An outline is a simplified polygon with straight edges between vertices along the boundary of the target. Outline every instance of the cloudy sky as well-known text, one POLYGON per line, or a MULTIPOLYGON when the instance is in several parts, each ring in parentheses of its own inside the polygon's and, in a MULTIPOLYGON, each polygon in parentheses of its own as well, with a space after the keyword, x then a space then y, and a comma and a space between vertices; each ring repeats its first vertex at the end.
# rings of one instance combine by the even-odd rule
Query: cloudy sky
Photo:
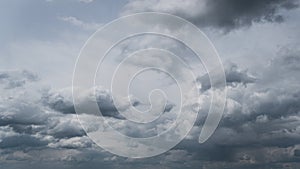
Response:
MULTIPOLYGON (((300 162, 300 17, 300 0, 171 0, 117 0, 113 1, 107 0, 100 1, 94 0, 9 0, 0 2, 0 152, 0 168, 12 169, 19 168, 56 168, 60 169, 107 168, 177 168, 230 169, 241 168, 252 169, 278 168, 295 169, 299 168, 300 162), (199 87, 201 107, 195 124, 192 129, 182 142, 170 150, 158 156, 139 159, 121 157, 108 152, 95 144, 87 135, 79 123, 73 104, 72 91, 72 79, 74 67, 80 50, 90 36, 103 25, 119 17, 139 12, 161 12, 176 15, 190 21, 203 31, 213 43, 219 54, 225 70, 228 93, 226 107, 221 121, 213 136, 203 144, 199 144, 198 137, 207 115, 213 90, 204 67, 184 45, 169 38, 147 35, 122 42, 108 54, 103 66, 104 74, 97 74, 97 82, 103 85, 97 87, 95 95, 104 118, 116 129, 122 133, 134 137, 147 137, 152 136, 167 128, 174 119, 174 113, 178 108, 178 95, 174 82, 164 74, 151 71, 137 77, 130 91, 134 98, 133 105, 141 110, 147 108, 143 96, 154 88, 159 88, 169 93, 163 115, 152 125, 142 125, 136 126, 121 115, 113 102, 113 97, 105 85, 114 69, 125 55, 146 47, 161 47, 178 55, 195 70, 199 87)), ((179 76, 182 72, 180 66, 172 62, 172 71, 179 76)), ((82 100, 88 100, 91 95, 90 90, 82 93, 82 100)), ((149 58, 146 62, 142 61, 129 64, 146 64, 155 62, 149 58)), ((91 120, 89 125, 98 126, 97 121, 91 120)), ((93 116, 80 115, 84 117, 93 119, 93 116)), ((125 109, 130 105, 124 104, 125 109)), ((147 24, 146 20, 141 24, 147 24)))

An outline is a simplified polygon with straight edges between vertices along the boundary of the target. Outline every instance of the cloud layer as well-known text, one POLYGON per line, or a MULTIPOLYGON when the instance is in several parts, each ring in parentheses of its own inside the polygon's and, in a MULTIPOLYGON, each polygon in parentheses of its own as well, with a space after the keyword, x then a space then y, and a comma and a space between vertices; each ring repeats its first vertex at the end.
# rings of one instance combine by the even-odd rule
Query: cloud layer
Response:
POLYGON ((293 0, 286 1, 274 0, 253 0, 251 1, 243 0, 190 0, 192 1, 176 0, 171 2, 166 0, 145 0, 141 1, 137 0, 131 0, 124 8, 123 14, 126 14, 138 12, 149 12, 149 11, 170 13, 176 15, 180 16, 188 20, 201 27, 210 27, 221 28, 226 31, 241 27, 250 26, 254 22, 281 22, 285 19, 280 13, 281 10, 289 10, 298 7, 298 2, 293 0))
MULTIPOLYGON (((71 166, 77 162, 106 165, 112 168, 122 164, 125 168, 133 165, 137 167, 146 166, 155 166, 158 159, 161 165, 177 167, 187 167, 196 168, 200 166, 207 168, 222 168, 226 167, 237 168, 243 167, 254 168, 268 166, 275 168, 283 168, 287 166, 295 168, 294 163, 299 162, 300 140, 299 115, 300 109, 299 78, 300 52, 286 49, 284 53, 274 58, 261 74, 256 77, 234 64, 229 64, 226 69, 226 76, 229 93, 225 114, 217 131, 207 143, 199 144, 197 140, 208 109, 212 89, 207 88, 203 92, 202 101, 203 105, 199 114, 197 122, 190 134, 186 139, 172 150, 159 156, 142 160, 131 160, 113 156, 97 147, 86 135, 77 120, 71 100, 70 89, 52 90, 38 88, 38 78, 28 71, 7 71, 1 73, 2 81, 7 80, 1 88, 2 92, 0 106, 1 113, 0 120, 0 147, 2 155, 1 159, 5 164, 9 161, 19 162, 40 160, 44 160, 51 157, 56 164, 61 160, 73 161, 71 166), (41 158, 36 155, 37 150, 45 153, 41 158), (100 159, 94 160, 94 155, 104 157, 100 159), (26 81, 21 85, 15 85, 21 81, 26 81), (117 161, 117 163, 105 163, 108 161, 117 161), (177 161, 184 162, 177 165, 177 161), (52 154, 61 154, 56 157, 52 154)), ((145 137, 156 134, 151 126, 136 126, 119 117, 116 110, 112 104, 111 97, 103 90, 99 90, 99 101, 104 107, 104 115, 114 127, 123 133, 135 137, 145 137)), ((161 130, 168 125, 165 121, 161 119, 161 130)))
MULTIPOLYGON (((266 52, 252 52, 259 49, 264 41, 255 45, 257 41, 265 37, 253 37, 253 42, 247 43, 249 39, 236 38, 233 30, 257 24, 253 31, 263 30, 272 32, 271 27, 282 33, 281 37, 293 34, 286 34, 273 24, 268 27, 260 27, 260 23, 284 23, 286 17, 291 17, 294 13, 289 12, 298 10, 299 1, 295 0, 282 1, 278 0, 192 0, 188 1, 178 0, 171 1, 163 0, 130 0, 124 7, 120 15, 130 14, 135 12, 154 11, 171 13, 187 19, 200 27, 233 32, 221 36, 227 44, 226 38, 233 37, 234 40, 245 40, 245 44, 230 48, 241 60, 252 61, 252 55, 259 53, 251 63, 260 65, 233 63, 229 60, 225 65, 225 69, 228 91, 227 105, 221 122, 218 128, 211 138, 203 144, 198 144, 198 138, 209 109, 212 92, 208 76, 199 76, 198 81, 201 86, 200 109, 196 123, 189 135, 178 145, 169 151, 156 157, 144 159, 131 159, 115 156, 100 148, 87 136, 78 120, 73 106, 71 87, 57 89, 44 86, 37 74, 42 72, 32 72, 25 70, 5 70, 0 72, 0 168, 12 169, 19 168, 68 168, 72 169, 95 168, 169 168, 238 169, 242 168, 251 169, 263 168, 286 169, 298 169, 300 161, 300 56, 299 45, 289 45, 285 48, 280 50, 276 56, 272 55, 276 51, 266 52), (240 51, 245 49, 248 53, 240 56, 240 51), (259 63, 263 60, 269 60, 268 64, 259 63), (261 64, 265 66, 256 71, 261 64)), ((30 68, 32 63, 38 67, 34 70, 54 71, 54 75, 64 78, 63 74, 68 61, 61 61, 71 48, 67 45, 65 51, 59 48, 65 44, 72 44, 71 40, 61 43, 49 48, 49 43, 40 39, 34 46, 27 41, 12 49, 11 54, 1 60, 6 63, 17 62, 30 68), (41 43, 43 47, 36 52, 41 43), (60 63, 64 69, 58 69, 60 63), (55 65, 47 66, 48 62, 55 65), (15 57, 14 61, 8 58, 15 57), (56 61, 52 62, 55 55, 56 61), (46 56, 41 59, 40 55, 46 56)), ((149 137, 167 129, 172 123, 177 105, 169 103, 164 112, 165 116, 151 125, 137 125, 127 120, 119 114, 113 103, 110 93, 99 87, 95 96, 104 117, 111 126, 126 135, 134 137, 149 137)), ((150 42, 156 47, 166 47, 166 49, 178 49, 177 53, 184 56, 185 61, 190 63, 194 62, 189 53, 184 53, 183 48, 160 39, 154 40, 149 37, 143 41, 137 38, 131 45, 124 44, 124 49, 116 52, 121 55, 125 52, 132 52, 140 46, 149 46, 150 42)), ((59 21, 49 24, 56 25, 62 21, 67 22, 84 30, 93 30, 100 26, 97 22, 87 23, 95 20, 90 16, 73 16, 73 12, 68 11, 60 15, 52 16, 59 21)), ((99 124, 94 122, 95 116, 82 114, 84 118, 91 119, 90 124, 95 130, 99 129, 99 124)), ((98 2, 90 0, 80 0, 75 3, 88 7, 98 2)), ((270 39, 267 46, 275 46, 266 50, 279 48, 271 40, 279 37, 274 34, 270 39)), ((296 32, 297 24, 292 24, 282 30, 296 32)), ((139 100, 135 100, 134 107, 145 106, 139 100)), ((91 93, 87 93, 82 99, 84 101, 90 99, 91 93)), ((33 30, 35 36, 41 36, 34 31, 42 29, 39 27, 33 30)), ((40 17, 44 22, 48 22, 49 18, 40 17)), ((174 71, 180 71, 177 67, 173 65, 174 71)), ((94 14, 100 11, 94 9, 94 14)), ((246 34, 248 30, 240 32, 246 34)), ((124 105, 125 109, 131 105, 124 105)), ((203 74, 204 68, 199 74, 203 74)), ((196 65, 197 70, 201 69, 196 65)))

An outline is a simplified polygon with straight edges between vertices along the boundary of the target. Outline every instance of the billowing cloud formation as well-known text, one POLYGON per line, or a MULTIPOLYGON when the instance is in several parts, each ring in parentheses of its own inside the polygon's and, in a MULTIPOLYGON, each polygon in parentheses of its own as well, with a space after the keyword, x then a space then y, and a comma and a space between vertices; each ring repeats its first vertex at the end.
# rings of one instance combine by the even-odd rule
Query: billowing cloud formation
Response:
MULTIPOLYGON (((219 127, 209 141, 203 144, 198 143, 198 137, 209 106, 212 89, 206 75, 198 79, 201 84, 203 92, 201 98, 202 105, 197 122, 190 134, 183 142, 169 152, 149 159, 133 160, 114 156, 97 147, 85 133, 77 119, 72 101, 71 88, 57 89, 44 89, 39 82, 37 76, 27 71, 2 71, 0 75, 0 113, 0 160, 6 168, 12 168, 13 164, 6 167, 6 163, 37 163, 41 161, 47 166, 64 168, 64 164, 68 164, 67 168, 85 168, 89 166, 93 167, 99 165, 109 168, 134 168, 168 166, 172 168, 227 168, 264 168, 268 167, 279 168, 296 168, 299 163, 300 137, 300 103, 300 88, 299 84, 300 74, 300 53, 296 46, 294 49, 285 49, 272 59, 265 69, 252 75, 253 70, 247 70, 234 64, 226 64, 225 69, 228 91, 227 105, 224 116, 219 127), (45 163, 46 160, 54 163, 50 165, 45 163)), ((100 88, 96 92, 96 97, 103 115, 112 126, 124 134, 135 137, 147 137, 152 136, 165 129, 170 125, 168 116, 158 121, 159 125, 156 129, 149 125, 137 126, 119 115, 108 92, 100 88)), ((165 111, 170 114, 175 106, 170 104, 165 111)), ((133 105, 138 106, 143 104, 137 101, 133 105)), ((27 168, 23 164, 21 168, 27 168)), ((88 99, 89 94, 84 99, 88 99)), ((91 119, 95 119, 92 115, 91 119)))
MULTIPOLYGON (((247 71, 234 64, 225 65, 227 85, 229 90, 227 104, 224 116, 219 127, 209 141, 203 144, 198 143, 199 134, 209 106, 212 89, 206 87, 203 93, 201 110, 196 124, 187 138, 172 150, 159 156, 151 158, 136 160, 117 157, 104 151, 96 146, 88 137, 82 129, 74 113, 70 87, 59 90, 49 89, 43 89, 38 82, 38 78, 28 71, 2 71, 2 79, 0 103, 0 141, 1 163, 9 168, 22 164, 23 168, 31 168, 38 165, 45 167, 49 166, 61 168, 67 164, 67 168, 82 168, 100 166, 111 168, 134 168, 167 166, 173 168, 248 168, 264 168, 268 167, 279 168, 289 168, 296 169, 299 162, 300 138, 300 106, 299 75, 300 51, 286 49, 271 60, 269 65, 260 73, 252 76, 251 70, 247 71), (14 85, 20 81, 26 81, 21 85, 14 85), (15 165, 8 165, 11 161, 15 165), (46 161, 51 161, 51 166, 46 161)), ((138 126, 118 116, 109 93, 99 88, 96 93, 99 106, 103 106, 104 116, 112 126, 124 134, 135 137, 146 137, 155 135, 158 131, 166 129, 170 125, 168 117, 157 121, 160 125, 155 130, 151 125, 138 126)), ((205 79, 201 79, 202 86, 209 84, 205 79)), ((95 127, 100 124, 90 124, 95 127)), ((176 105, 170 106, 169 111, 176 105)), ((142 103, 137 102, 137 106, 142 103)))
POLYGON ((202 27, 212 26, 213 27, 222 28, 226 31, 236 28, 240 27, 249 26, 254 22, 282 22, 284 19, 280 12, 281 9, 289 10, 298 7, 298 1, 294 0, 283 1, 279 0, 253 0, 249 1, 245 0, 190 0, 192 1, 176 0, 171 2, 167 0, 132 0, 125 6, 123 14, 126 14, 138 12, 147 12, 151 11, 158 12, 164 12, 174 14, 182 17, 202 27))
POLYGON ((227 105, 224 116, 218 129, 211 139, 203 145, 196 144, 193 140, 196 140, 201 128, 196 127, 189 138, 191 141, 185 140, 179 147, 188 149, 190 153, 195 155, 195 158, 205 159, 209 161, 215 161, 214 164, 207 164, 206 168, 224 168, 228 167, 233 168, 262 168, 266 167, 281 168, 298 168, 292 163, 299 163, 298 151, 300 143, 300 130, 299 105, 300 101, 299 92, 299 61, 300 55, 299 51, 284 50, 279 56, 274 58, 256 80, 252 82, 252 85, 246 86, 241 85, 235 86, 229 86, 229 95, 227 101, 227 105))
MULTIPOLYGON (((48 92, 44 93, 42 97, 42 101, 44 105, 52 109, 53 110, 60 112, 64 114, 76 114, 75 109, 74 107, 71 88, 64 88, 66 89, 48 91, 48 92)), ((111 95, 107 90, 104 90, 101 88, 95 90, 96 97, 95 95, 95 97, 99 106, 99 110, 100 110, 103 116, 112 117, 120 119, 124 119, 124 118, 118 111, 114 104, 114 103, 113 99, 111 95)), ((132 98, 132 106, 137 107, 144 105, 141 102, 134 98, 132 98)), ((171 111, 174 105, 171 103, 167 103, 166 107, 165 108, 165 112, 167 112, 171 111)), ((124 105, 123 108, 126 109, 131 105, 124 105)), ((83 100, 89 98, 88 94, 83 100)), ((120 103, 123 104, 125 103, 120 103)))
MULTIPOLYGON (((73 105, 71 103, 71 91, 69 88, 58 90, 53 90, 43 89, 37 80, 35 84, 25 83, 22 85, 14 86, 15 82, 24 78, 23 71, 14 72, 6 71, 2 73, 6 78, 14 76, 19 78, 11 78, 10 83, 0 88, 2 94, 0 98, 0 151, 2 155, 0 159, 5 165, 13 161, 14 165, 8 165, 7 168, 17 165, 19 162, 30 161, 34 164, 39 161, 48 162, 52 161, 51 167, 57 163, 78 161, 82 162, 86 161, 91 162, 97 157, 104 157, 93 161, 99 163, 106 163, 106 161, 114 161, 116 158, 97 148, 91 140, 87 137, 74 113, 73 105)), ((110 121, 114 128, 117 128, 128 135, 136 136, 149 135, 155 134, 148 125, 144 128, 139 128, 109 113, 116 113, 116 109, 112 104, 111 96, 104 90, 100 90, 95 93, 97 98, 104 109, 105 117, 110 121)), ((171 110, 173 105, 169 104, 166 109, 166 112, 171 110)), ((93 126, 97 126, 97 124, 90 124, 93 126)), ((22 166, 26 168, 28 164, 22 166)), ((71 168, 75 167, 71 164, 71 168)))
MULTIPOLYGON (((63 115, 60 113, 52 110, 43 104, 42 99, 43 93, 47 91, 41 88, 37 88, 37 84, 26 82, 32 82, 37 80, 38 78, 28 71, 6 71, 2 73, 2 77, 9 83, 4 83, 5 85, 0 88, 1 93, 0 102, 0 148, 10 153, 11 149, 14 153, 17 150, 29 150, 43 147, 43 149, 48 147, 50 145, 59 143, 61 139, 67 140, 74 137, 85 137, 85 134, 80 126, 79 122, 77 120, 75 115, 63 115), (15 85, 17 84, 23 84, 21 85, 15 85)), ((21 156, 17 157, 22 160, 21 156)), ((23 157, 27 159, 27 156, 23 157)))

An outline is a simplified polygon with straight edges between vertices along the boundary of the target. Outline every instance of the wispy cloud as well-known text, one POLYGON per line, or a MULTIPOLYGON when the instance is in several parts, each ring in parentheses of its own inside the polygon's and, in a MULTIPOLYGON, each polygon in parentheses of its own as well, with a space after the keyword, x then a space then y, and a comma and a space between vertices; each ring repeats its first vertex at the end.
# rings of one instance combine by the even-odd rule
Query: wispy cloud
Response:
POLYGON ((81 28, 85 30, 95 30, 99 29, 102 25, 103 24, 97 23, 93 23, 95 22, 90 23, 83 21, 75 17, 71 16, 62 16, 64 17, 60 17, 57 19, 64 21, 73 25, 81 28))

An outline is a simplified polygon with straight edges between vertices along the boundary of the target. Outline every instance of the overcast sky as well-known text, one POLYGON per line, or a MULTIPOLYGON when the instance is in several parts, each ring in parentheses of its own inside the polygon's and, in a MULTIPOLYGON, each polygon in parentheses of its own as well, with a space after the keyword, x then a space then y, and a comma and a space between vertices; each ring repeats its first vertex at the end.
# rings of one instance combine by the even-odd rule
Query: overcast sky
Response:
MULTIPOLYGON (((300 17, 299 0, 188 0, 134 0, 126 1, 116 0, 112 1, 82 0, 30 0, 26 1, 16 0, 0 1, 0 152, 0 168, 12 169, 19 168, 73 168, 83 169, 88 168, 184 168, 223 169, 245 168, 253 169, 274 168, 298 169, 300 164, 300 17), (197 80, 201 87, 201 107, 195 124, 188 136, 179 144, 169 151, 158 156, 142 159, 134 159, 116 156, 100 148, 89 138, 81 127, 75 113, 71 90, 73 70, 80 50, 90 36, 103 25, 119 17, 138 12, 162 12, 176 15, 188 20, 202 30, 213 43, 219 54, 225 70, 228 91, 226 108, 220 124, 216 131, 208 141, 202 144, 198 144, 198 138, 209 108, 212 92, 206 72, 201 63, 195 64, 195 56, 181 44, 168 39, 147 35, 123 42, 109 54, 103 66, 107 72, 111 72, 125 54, 147 46, 161 47, 177 54, 197 72, 197 80)), ((157 134, 158 130, 167 128, 173 112, 178 108, 174 82, 163 75, 153 72, 137 78, 137 84, 143 83, 132 87, 132 95, 142 95, 157 86, 171 93, 162 119, 158 120, 161 128, 155 130, 149 125, 137 127, 121 116, 112 102, 112 95, 104 88, 97 88, 96 95, 103 116, 120 132, 135 137, 145 137, 157 134)), ((134 101, 136 106, 143 109, 143 99, 134 101)), ((180 74, 181 70, 177 64, 172 66, 173 71, 180 74)), ((99 81, 105 81, 110 75, 103 76, 99 74, 99 81)), ((82 100, 89 99, 90 93, 85 93, 82 100)), ((96 122, 91 121, 91 125, 97 126, 96 122)))

